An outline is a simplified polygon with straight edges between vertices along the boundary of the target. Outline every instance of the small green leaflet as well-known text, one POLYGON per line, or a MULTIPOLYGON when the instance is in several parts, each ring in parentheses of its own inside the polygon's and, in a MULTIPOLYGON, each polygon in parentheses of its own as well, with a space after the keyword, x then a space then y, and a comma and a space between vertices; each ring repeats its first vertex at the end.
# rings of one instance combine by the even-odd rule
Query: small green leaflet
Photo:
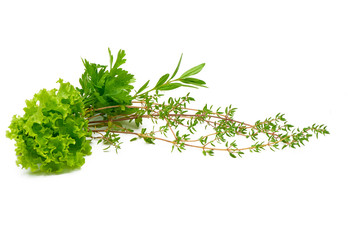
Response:
POLYGON ((236 155, 232 154, 234 153, 229 152, 229 154, 232 158, 236 158, 236 155))
POLYGON ((113 58, 113 54, 112 56, 111 51, 109 47, 108 49, 110 60, 110 71, 112 68, 113 58))
POLYGON ((149 79, 138 91, 137 93, 140 93, 141 92, 147 88, 150 81, 149 79))
POLYGON ((162 76, 157 83, 155 87, 156 88, 162 85, 168 80, 169 76, 169 74, 166 74, 162 76))
POLYGON ((189 77, 195 75, 201 71, 205 65, 205 63, 203 63, 199 65, 194 67, 183 73, 180 77, 180 79, 189 77))
POLYGON ((179 83, 168 83, 170 84, 166 84, 158 88, 157 90, 164 91, 172 90, 180 87, 184 87, 197 88, 197 87, 189 85, 187 85, 179 83))
POLYGON ((181 54, 181 56, 177 66, 173 74, 170 79, 170 80, 174 78, 178 71, 181 63, 183 54, 181 54))
POLYGON ((178 88, 185 85, 181 84, 182 83, 169 83, 171 84, 164 85, 158 88, 158 90, 165 91, 172 90, 178 88))
POLYGON ((121 65, 125 63, 126 61, 126 59, 124 59, 125 55, 126 55, 124 50, 119 50, 116 61, 115 62, 113 68, 116 69, 121 65))
POLYGON ((179 80, 182 82, 182 83, 194 85, 203 87, 207 87, 204 85, 207 84, 203 81, 199 79, 195 78, 187 78, 179 80))

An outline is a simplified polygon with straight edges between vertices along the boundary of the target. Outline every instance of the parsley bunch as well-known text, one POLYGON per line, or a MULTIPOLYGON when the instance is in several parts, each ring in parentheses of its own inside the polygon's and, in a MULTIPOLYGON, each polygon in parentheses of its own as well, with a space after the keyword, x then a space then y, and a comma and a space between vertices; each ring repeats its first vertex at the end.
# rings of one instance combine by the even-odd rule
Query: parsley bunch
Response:
POLYGON ((26 101, 25 113, 22 117, 14 116, 6 136, 16 141, 17 164, 32 171, 53 172, 61 172, 67 169, 73 169, 81 167, 85 163, 84 156, 91 154, 90 140, 94 140, 108 145, 106 149, 113 146, 116 150, 120 149, 120 143, 121 135, 133 135, 132 141, 143 139, 146 143, 153 144, 157 141, 165 141, 180 152, 188 147, 199 148, 204 155, 213 155, 216 150, 226 152, 232 157, 242 157, 244 151, 259 152, 269 147, 273 151, 289 147, 294 148, 302 146, 310 137, 329 134, 326 126, 316 124, 303 128, 296 128, 287 121, 282 114, 249 124, 234 119, 236 108, 229 106, 224 108, 205 105, 202 109, 189 108, 188 104, 196 100, 188 94, 179 98, 170 97, 163 101, 164 92, 183 87, 191 88, 206 87, 206 82, 195 77, 204 67, 204 63, 193 67, 177 77, 182 59, 182 54, 173 74, 163 74, 151 88, 150 80, 146 81, 136 92, 131 84, 135 82, 134 75, 120 67, 126 62, 124 50, 119 50, 115 60, 109 48, 110 66, 91 63, 87 60, 83 59, 85 71, 79 80, 81 88, 75 88, 69 83, 64 83, 60 78, 60 88, 48 91, 44 89, 37 93, 32 100, 26 101), (239 146, 238 137, 244 137, 248 146, 239 146), (144 119, 151 119, 151 130, 145 127, 144 119))

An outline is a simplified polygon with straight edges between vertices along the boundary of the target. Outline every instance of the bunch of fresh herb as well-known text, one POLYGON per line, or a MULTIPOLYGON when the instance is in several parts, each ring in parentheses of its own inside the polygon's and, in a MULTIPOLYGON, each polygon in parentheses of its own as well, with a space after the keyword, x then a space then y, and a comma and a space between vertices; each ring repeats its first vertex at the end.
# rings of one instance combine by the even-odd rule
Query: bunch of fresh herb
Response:
POLYGON ((124 50, 120 50, 115 60, 109 48, 110 66, 102 65, 83 60, 85 71, 79 80, 81 88, 75 88, 71 85, 60 80, 60 88, 49 91, 43 90, 36 94, 32 100, 26 102, 24 117, 14 116, 6 136, 16 141, 17 164, 34 171, 55 172, 82 167, 84 163, 84 156, 90 154, 91 147, 89 142, 96 139, 98 143, 102 142, 108 145, 106 149, 113 146, 116 150, 120 149, 120 140, 121 134, 127 134, 135 136, 130 141, 142 139, 147 143, 153 144, 157 141, 165 141, 172 145, 172 150, 176 149, 181 152, 188 147, 192 147, 200 149, 204 155, 213 155, 215 151, 225 151, 232 157, 242 156, 246 150, 253 152, 259 152, 269 147, 271 150, 300 147, 313 136, 330 134, 325 126, 315 124, 301 129, 289 124, 282 114, 249 124, 233 119, 236 109, 230 105, 223 109, 205 105, 202 109, 189 108, 188 104, 196 100, 188 95, 178 98, 169 97, 166 101, 160 101, 164 96, 163 92, 183 87, 197 88, 207 86, 204 81, 194 77, 202 70, 205 64, 201 64, 190 69, 176 78, 182 59, 182 55, 172 75, 166 73, 150 88, 150 79, 135 92, 132 85, 135 81, 134 76, 120 67, 126 62, 124 50), (249 145, 241 148, 238 143, 239 136, 247 139, 249 145), (144 126, 143 119, 151 119, 151 131, 144 126))

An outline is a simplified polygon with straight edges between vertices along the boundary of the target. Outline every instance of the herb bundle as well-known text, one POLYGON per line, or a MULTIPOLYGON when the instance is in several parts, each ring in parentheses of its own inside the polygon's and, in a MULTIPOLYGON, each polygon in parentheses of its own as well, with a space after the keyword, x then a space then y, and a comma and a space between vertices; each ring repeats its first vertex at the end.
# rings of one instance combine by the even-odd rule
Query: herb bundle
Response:
POLYGON ((14 116, 7 132, 7 137, 16 141, 17 165, 32 171, 50 172, 50 173, 79 168, 85 163, 84 157, 91 154, 91 139, 108 145, 106 149, 112 147, 120 149, 120 139, 122 134, 133 135, 132 141, 141 139, 150 144, 160 141, 167 142, 172 146, 172 150, 176 149, 181 152, 188 147, 198 148, 205 155, 214 155, 214 151, 224 151, 234 158, 242 156, 246 150, 253 152, 259 152, 267 148, 273 150, 300 147, 313 136, 330 134, 325 126, 315 124, 301 129, 289 124, 282 114, 249 124, 234 119, 236 108, 231 106, 215 109, 211 106, 206 105, 201 109, 188 108, 188 104, 196 100, 188 94, 179 98, 169 97, 163 102, 164 92, 184 87, 193 88, 206 87, 206 82, 194 77, 202 70, 205 64, 201 64, 190 69, 179 76, 178 72, 182 59, 182 54, 173 74, 165 74, 154 84, 150 84, 150 79, 135 92, 132 84, 136 81, 133 75, 120 67, 126 62, 124 50, 119 50, 115 60, 109 48, 110 62, 109 66, 91 63, 83 58, 85 70, 80 79, 80 88, 76 88, 60 79, 60 87, 49 91, 45 89, 36 94, 33 99, 26 101, 25 113, 22 117, 14 116), (247 140, 249 145, 244 147, 237 146, 240 137, 247 140), (150 119, 152 126, 151 131, 144 127, 144 119, 150 119))

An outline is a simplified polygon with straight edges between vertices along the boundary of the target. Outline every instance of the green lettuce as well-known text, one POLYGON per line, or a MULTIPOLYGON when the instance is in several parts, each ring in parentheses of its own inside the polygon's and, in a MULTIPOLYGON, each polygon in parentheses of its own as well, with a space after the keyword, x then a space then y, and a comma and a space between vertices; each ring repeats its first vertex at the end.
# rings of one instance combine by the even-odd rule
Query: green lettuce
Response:
POLYGON ((89 137, 91 136, 91 132, 88 127, 88 122, 85 117, 85 108, 79 93, 70 83, 64 83, 62 79, 57 82, 61 84, 59 88, 50 90, 43 89, 34 95, 33 99, 26 101, 25 113, 22 117, 14 115, 6 135, 9 139, 14 139, 16 142, 17 165, 35 172, 51 172, 51 173, 80 168, 85 162, 84 155, 91 155, 91 149, 89 137))

